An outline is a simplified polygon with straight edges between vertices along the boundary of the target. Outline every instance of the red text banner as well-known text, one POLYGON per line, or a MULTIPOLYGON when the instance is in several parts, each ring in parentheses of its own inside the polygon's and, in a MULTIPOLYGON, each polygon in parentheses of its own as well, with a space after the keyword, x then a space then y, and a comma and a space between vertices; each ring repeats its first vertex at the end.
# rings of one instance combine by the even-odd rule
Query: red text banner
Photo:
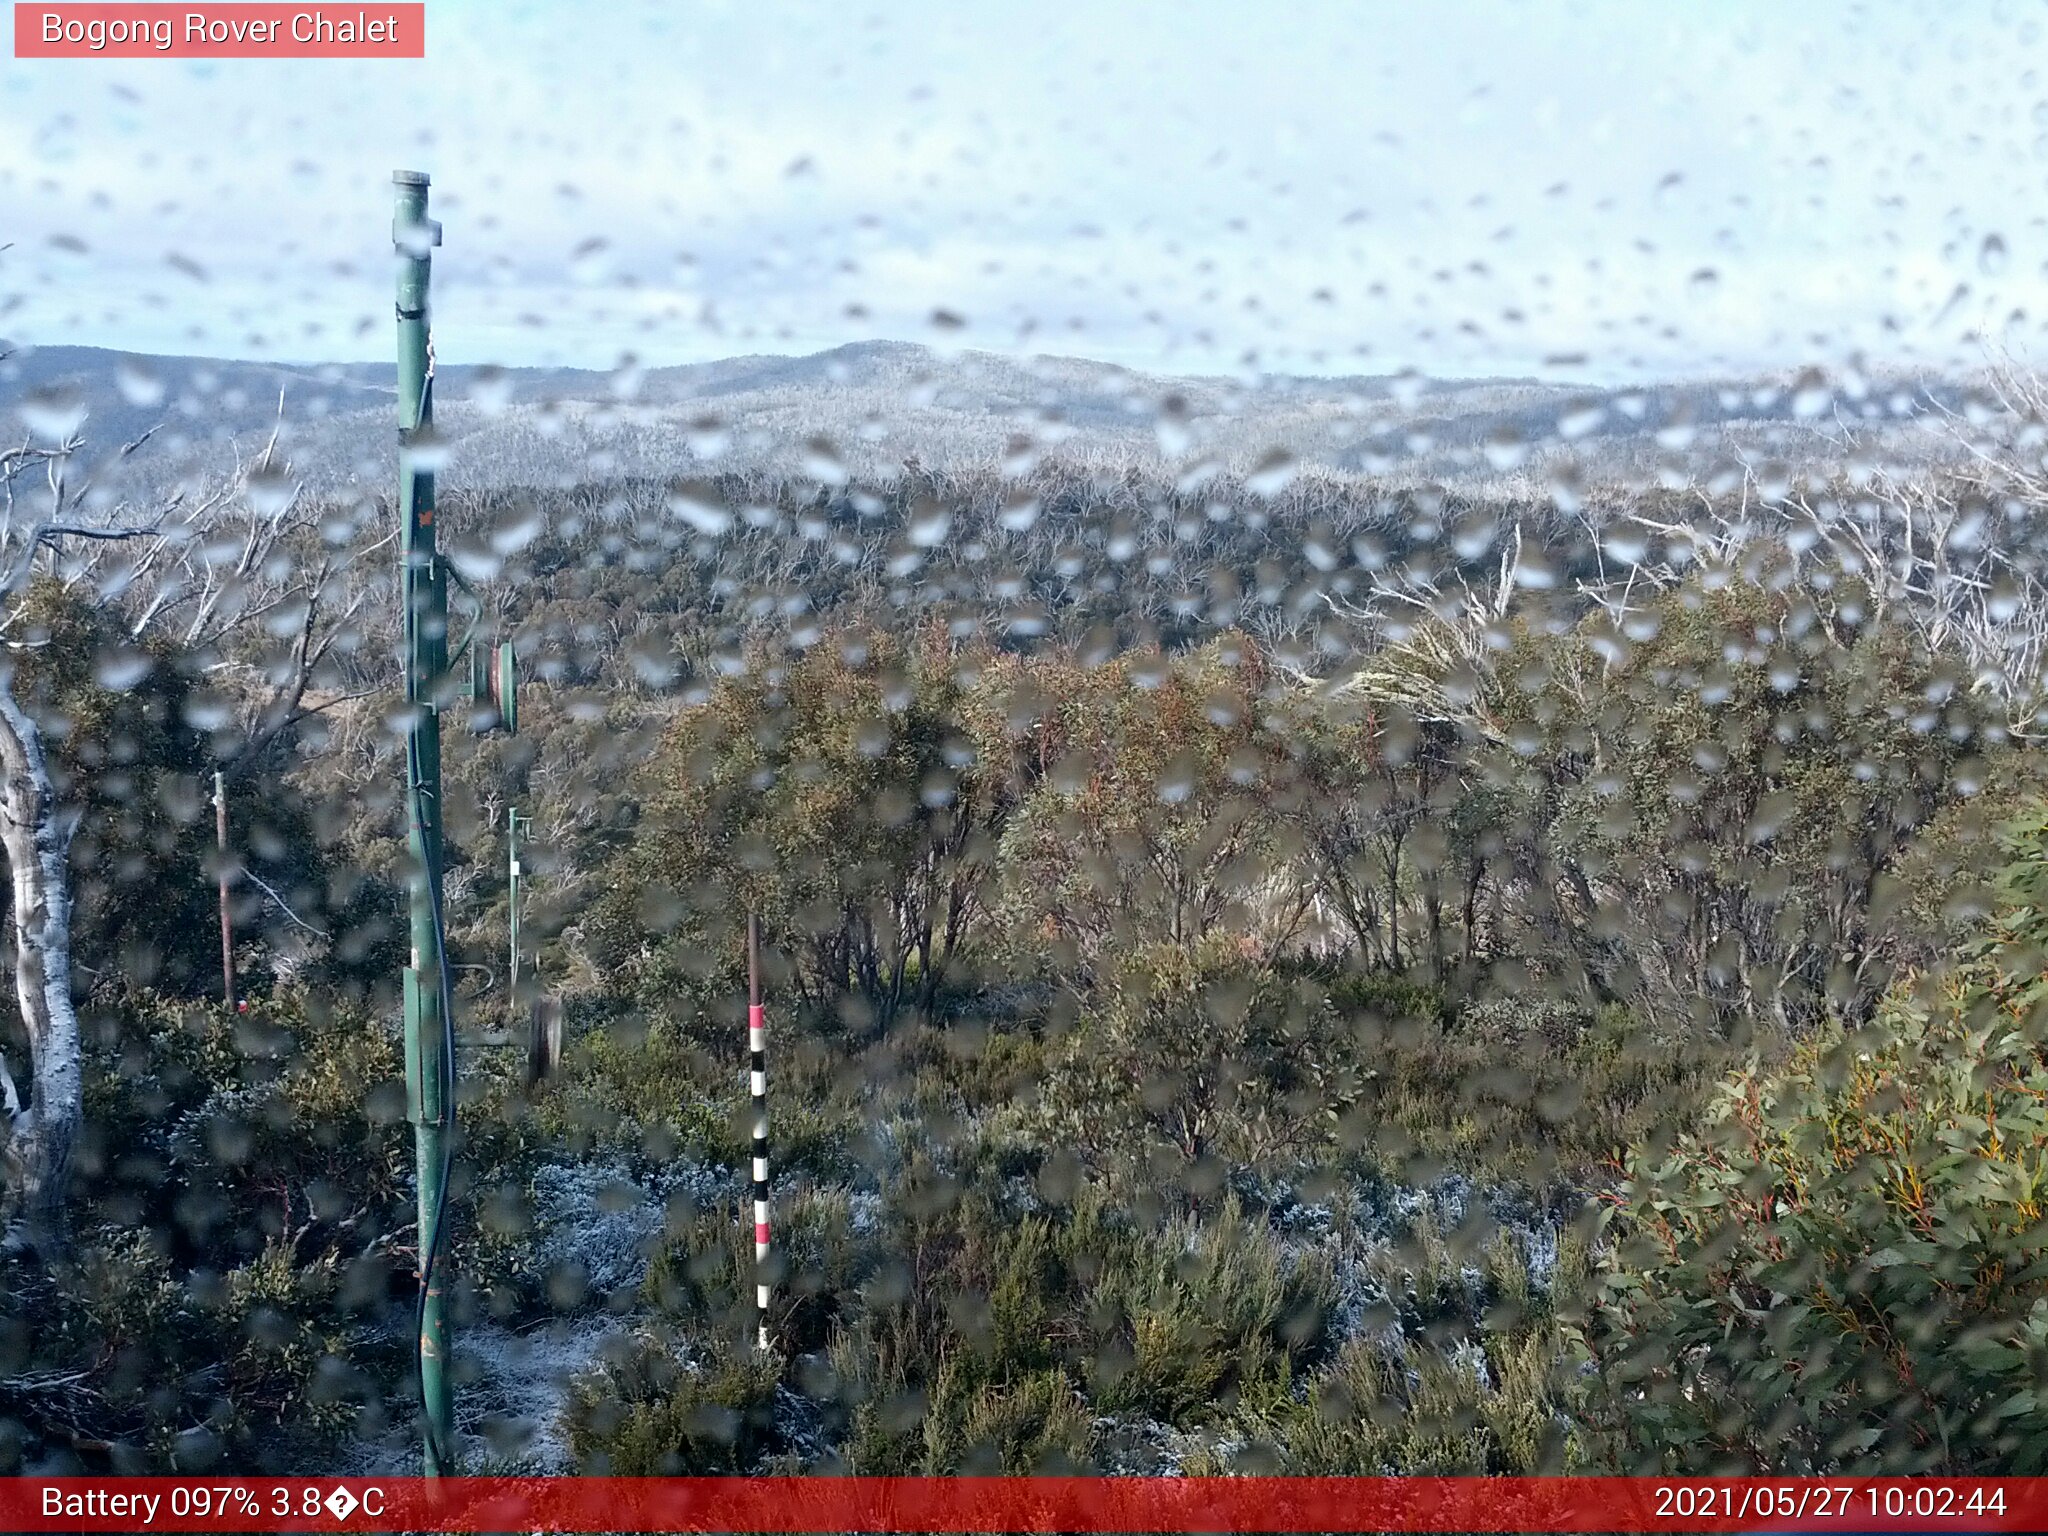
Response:
POLYGON ((1237 1478, 818 1478, 287 1479, 0 1478, 0 1529, 21 1532, 490 1532, 1370 1532, 1999 1532, 2048 1530, 2048 1478, 2011 1479, 1237 1478))
POLYGON ((425 49, 425 4, 283 4, 261 3, 167 4, 14 4, 14 50, 16 58, 424 58, 425 49))

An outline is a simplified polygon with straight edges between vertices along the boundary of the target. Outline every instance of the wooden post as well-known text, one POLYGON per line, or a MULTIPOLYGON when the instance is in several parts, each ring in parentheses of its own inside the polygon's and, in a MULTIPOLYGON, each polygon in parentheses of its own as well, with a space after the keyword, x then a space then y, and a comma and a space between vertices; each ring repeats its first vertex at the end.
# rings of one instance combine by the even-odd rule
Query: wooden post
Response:
POLYGON ((233 965, 233 947, 228 844, 228 817, 223 773, 217 769, 214 774, 214 792, 213 803, 216 810, 219 910, 224 1003, 228 1012, 233 1013, 236 1004, 233 965))
POLYGON ((543 994, 535 996, 530 1009, 527 1071, 525 1077, 530 1088, 552 1074, 560 1064, 562 1045, 562 1005, 559 998, 543 994))

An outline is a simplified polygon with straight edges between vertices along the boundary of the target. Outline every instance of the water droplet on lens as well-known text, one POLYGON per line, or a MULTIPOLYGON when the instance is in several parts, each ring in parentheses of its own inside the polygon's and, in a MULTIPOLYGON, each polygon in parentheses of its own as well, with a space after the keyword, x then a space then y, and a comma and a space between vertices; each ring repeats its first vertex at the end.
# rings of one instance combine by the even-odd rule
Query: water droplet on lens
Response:
POLYGON ((296 493, 296 486, 281 473, 269 470, 262 470, 250 474, 245 484, 245 494, 249 506, 259 517, 274 518, 280 515, 291 503, 296 493))
POLYGON ((1546 479, 1553 501, 1560 511, 1570 514, 1578 512, 1583 504, 1583 477, 1577 464, 1567 460, 1554 463, 1549 470, 1546 479))
POLYGON ((448 442, 430 429, 426 429, 414 437, 407 447, 410 462, 419 471, 426 474, 439 474, 447 465, 450 450, 448 442))
POLYGON ((468 398, 486 417, 501 415, 511 404, 513 388, 511 377, 505 369, 494 365, 482 365, 475 370, 469 381, 468 398))
POLYGON ((1613 524, 1604 532, 1601 541, 1603 552, 1611 559, 1625 565, 1636 565, 1646 558, 1649 547, 1648 531, 1639 524, 1626 521, 1613 524))
POLYGON ((579 243, 571 253, 569 267, 572 280, 585 284, 602 283, 610 274, 610 243, 602 237, 591 237, 579 243))
POLYGON ((1012 437, 1006 446, 1001 465, 1001 473, 1007 478, 1020 478, 1029 474, 1038 465, 1040 453, 1038 444, 1028 435, 1019 434, 1012 437))
POLYGON ((127 404, 146 409, 160 405, 165 396, 165 387, 160 378, 139 359, 123 358, 116 365, 116 385, 127 404))
POLYGON ((1824 413, 1832 402, 1832 391, 1825 376, 1817 370, 1809 369, 1800 374, 1793 387, 1792 408, 1794 416, 1803 420, 1810 420, 1824 413))
POLYGON ((1281 449, 1274 449, 1265 454, 1246 477, 1245 486, 1252 494, 1269 499, 1281 493, 1295 478, 1298 472, 1298 464, 1294 456, 1281 449))
POLYGON ((35 436, 52 444, 62 443, 78 430, 87 417, 88 409, 84 396, 75 390, 51 388, 31 392, 17 404, 17 413, 35 436))
POLYGON ((698 484, 686 484, 672 488, 667 499, 671 513, 701 534, 710 537, 721 535, 731 527, 734 515, 709 486, 698 484))
POLYGON ((717 417, 707 414, 693 418, 685 428, 686 440, 695 456, 706 459, 715 458, 723 454, 731 444, 731 434, 724 422, 717 417))
POLYGON ((123 693, 133 688, 146 678, 153 667, 152 658, 143 650, 125 646, 102 651, 95 659, 95 678, 101 687, 123 693))
POLYGON ((1187 403, 1180 395, 1169 395, 1160 403, 1155 419, 1155 431, 1161 452, 1168 457, 1177 457, 1187 451, 1193 439, 1189 426, 1187 403))
POLYGON ((1585 436, 1599 426, 1606 417, 1606 408, 1596 402, 1587 402, 1566 408, 1558 420, 1558 434, 1567 441, 1585 436))
POLYGON ((393 232, 394 244, 403 257, 414 260, 429 258, 434 247, 434 234, 433 221, 417 219, 395 226, 393 232))
POLYGON ((492 549, 500 555, 512 554, 532 543, 544 528, 544 517, 537 502, 527 502, 514 507, 490 532, 489 543, 492 549))
POLYGON ((1026 532, 1039 520, 1041 506, 1037 497, 1015 492, 1005 503, 998 515, 999 525, 1011 532, 1026 532))
POLYGON ((844 486, 849 478, 848 472, 834 444, 822 437, 815 437, 805 441, 802 461, 803 473, 823 485, 844 486))
POLYGON ((918 548, 932 548, 943 542, 951 528, 951 511, 941 503, 924 498, 912 507, 907 526, 907 535, 911 544, 918 548))
POLYGON ((1526 458, 1528 450, 1526 442, 1512 428, 1502 427, 1489 434, 1483 447, 1489 463, 1497 470, 1506 471, 1518 467, 1526 458))

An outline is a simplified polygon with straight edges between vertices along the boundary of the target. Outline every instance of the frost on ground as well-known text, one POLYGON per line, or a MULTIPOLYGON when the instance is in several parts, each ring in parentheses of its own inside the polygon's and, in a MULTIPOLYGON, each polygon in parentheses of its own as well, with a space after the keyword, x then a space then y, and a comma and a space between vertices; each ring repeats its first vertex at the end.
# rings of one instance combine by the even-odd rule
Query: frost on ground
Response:
POLYGON ((532 1176, 533 1210, 537 1231, 536 1256, 544 1274, 553 1277, 577 1275, 594 1298, 638 1287, 665 1230, 672 1202, 701 1206, 729 1200, 737 1188, 735 1171, 689 1162, 680 1162, 640 1175, 620 1164, 545 1164, 532 1176))
POLYGON ((458 1342, 459 1428, 493 1462, 543 1474, 567 1474, 576 1470, 561 1419, 571 1382, 600 1365, 609 1348, 627 1338, 613 1322, 597 1319, 563 1319, 523 1333, 486 1325, 465 1330, 458 1342))
POLYGON ((1199 1475, 1236 1462, 1238 1471, 1255 1470, 1236 1460, 1251 1450, 1243 1436, 1219 1428, 1183 1428, 1149 1417, 1109 1415, 1091 1419, 1090 1451, 1102 1476, 1180 1477, 1190 1475, 1190 1467, 1199 1475))
MULTIPOLYGON (((562 1413, 573 1380, 590 1372, 629 1337, 617 1315, 595 1315, 607 1297, 629 1297, 640 1283, 677 1204, 706 1205, 731 1198, 739 1175, 733 1170, 682 1161, 639 1172, 622 1163, 543 1164, 532 1176, 535 1258, 549 1280, 569 1280, 582 1301, 582 1312, 518 1330, 486 1322, 460 1327, 455 1336, 455 1397, 463 1463, 550 1475, 576 1471, 563 1428, 562 1413)), ((419 1453, 415 1427, 409 1420, 381 1436, 359 1442, 353 1475, 392 1475, 417 1471, 419 1453)))
MULTIPOLYGON (((536 1254, 547 1273, 572 1272, 582 1281, 576 1313, 521 1330, 480 1323, 459 1329, 456 1344, 457 1409, 465 1464, 543 1475, 575 1472, 561 1414, 572 1386, 633 1339, 632 1297, 678 1206, 729 1204, 738 1186, 736 1170, 686 1162, 636 1169, 620 1162, 545 1164, 532 1177, 536 1254)), ((1471 1373, 1483 1391, 1494 1389, 1485 1350, 1468 1334, 1446 1340, 1441 1325, 1454 1319, 1477 1331, 1492 1300, 1489 1268, 1506 1252, 1518 1260, 1533 1294, 1550 1289, 1566 1214, 1515 1192, 1452 1175, 1425 1187, 1368 1179, 1308 1201, 1286 1182, 1264 1182, 1241 1170, 1232 1182, 1245 1211, 1259 1211, 1289 1251, 1327 1257, 1339 1282, 1339 1300, 1331 1324, 1334 1343, 1364 1342, 1411 1376, 1429 1355, 1445 1356, 1471 1373)), ((1226 1440, 1145 1418, 1110 1415, 1095 1419, 1091 1441, 1102 1470, 1127 1475, 1176 1475, 1193 1462, 1213 1466, 1233 1453, 1226 1440)), ((831 1458, 817 1406, 785 1384, 777 1389, 777 1420, 788 1438, 777 1465, 806 1467, 831 1458)), ((355 1475, 389 1475, 417 1468, 416 1428, 408 1421, 357 1447, 355 1475)), ((864 1190, 839 1192, 851 1233, 871 1242, 880 1229, 884 1196, 864 1190)), ((1022 1210, 1039 1205, 1028 1184, 1014 1180, 1005 1191, 1022 1210)))
MULTIPOLYGON (((560 1413, 573 1380, 597 1367, 626 1336, 613 1320, 586 1317, 555 1320, 520 1332, 484 1322, 456 1330, 454 1375, 459 1459, 464 1468, 513 1474, 558 1475, 576 1472, 560 1413)), ((358 1477, 418 1475, 421 1455, 418 1424, 409 1413, 397 1413, 382 1433, 352 1440, 345 1465, 335 1469, 336 1475, 358 1477)))
POLYGON ((1504 1240, 1518 1257, 1534 1293, 1545 1294, 1554 1279, 1565 1216, 1532 1202, 1524 1193, 1451 1175, 1425 1187, 1379 1181, 1357 1183, 1322 1201, 1306 1202, 1287 1186, 1267 1187, 1241 1171, 1237 1181, 1241 1199, 1264 1208, 1270 1226, 1290 1250, 1328 1256, 1341 1288, 1333 1329, 1338 1342, 1367 1337, 1391 1359, 1406 1360, 1411 1345, 1421 1342, 1431 1318, 1449 1308, 1476 1328, 1487 1305, 1488 1278, 1482 1261, 1488 1248, 1504 1240))

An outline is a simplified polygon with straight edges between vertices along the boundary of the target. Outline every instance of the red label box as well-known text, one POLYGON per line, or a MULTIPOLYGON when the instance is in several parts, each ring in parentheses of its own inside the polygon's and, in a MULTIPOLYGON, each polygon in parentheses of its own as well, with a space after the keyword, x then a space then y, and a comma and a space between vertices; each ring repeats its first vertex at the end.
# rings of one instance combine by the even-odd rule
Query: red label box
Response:
POLYGON ((425 48, 424 3, 286 4, 263 3, 163 4, 38 4, 17 2, 14 6, 14 54, 20 58, 424 58, 425 48))

